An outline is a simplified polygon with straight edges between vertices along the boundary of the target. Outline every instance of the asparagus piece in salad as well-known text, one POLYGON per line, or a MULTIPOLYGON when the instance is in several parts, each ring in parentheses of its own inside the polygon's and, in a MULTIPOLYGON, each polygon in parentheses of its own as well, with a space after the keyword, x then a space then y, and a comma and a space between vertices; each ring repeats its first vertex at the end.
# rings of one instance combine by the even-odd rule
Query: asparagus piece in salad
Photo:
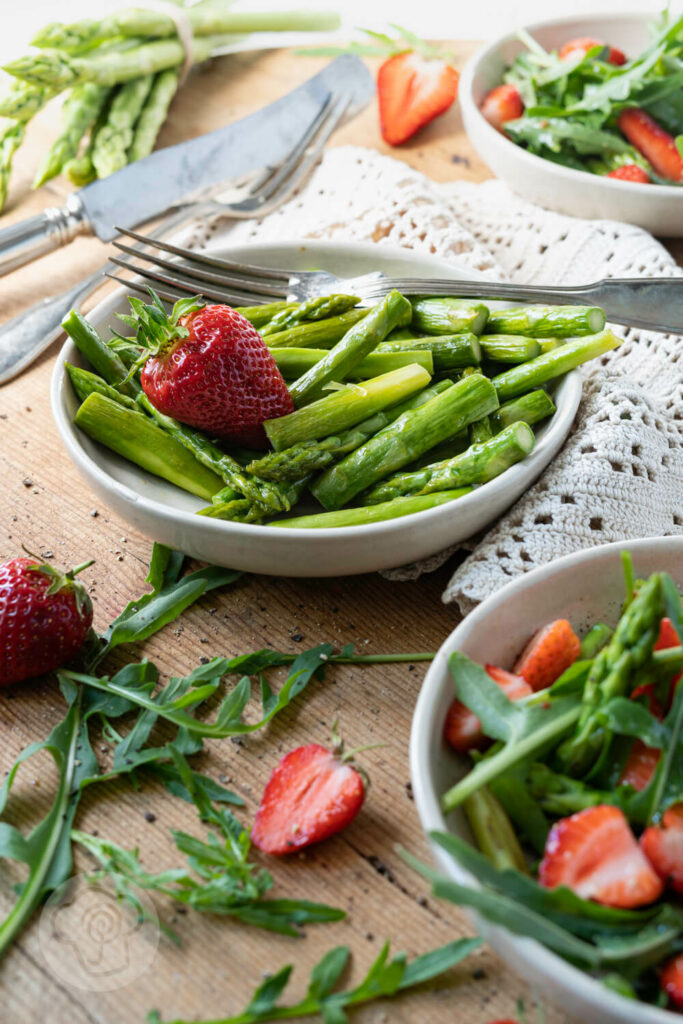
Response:
POLYGON ((316 297, 301 303, 293 304, 273 317, 261 333, 264 338, 292 327, 300 323, 308 321, 317 321, 345 313, 357 306, 360 300, 357 296, 341 294, 333 294, 316 297))
POLYGON ((318 321, 304 321, 293 326, 266 336, 265 340, 270 348, 298 347, 330 348, 335 344, 356 324, 370 313, 370 307, 365 308, 354 308, 345 313, 318 321))
POLYGON ((574 369, 580 365, 619 346, 622 340, 607 329, 596 334, 573 340, 558 348, 515 366, 492 378, 492 382, 500 400, 504 401, 518 396, 574 369))
POLYGON ((292 385, 290 391, 295 407, 299 408, 323 396, 325 386, 329 383, 343 381, 354 367, 359 363, 397 326, 403 326, 410 322, 412 309, 409 301, 397 291, 393 290, 371 309, 367 316, 347 332, 344 337, 292 385))
POLYGON ((478 374, 461 380, 420 408, 404 413, 401 417, 323 473, 311 486, 311 491, 326 509, 333 510, 348 504, 357 494, 416 459, 431 448, 497 408, 498 400, 492 384, 487 378, 478 374))
POLYGON ((486 333, 479 339, 482 351, 486 359, 496 362, 515 364, 527 361, 540 355, 542 351, 540 343, 537 339, 521 335, 503 334, 492 334, 486 333))
POLYGON ((399 352, 407 350, 427 351, 432 354, 435 372, 477 365, 481 362, 482 352, 479 338, 472 331, 459 334, 412 338, 410 334, 406 339, 397 338, 394 331, 392 336, 378 346, 376 352, 399 352))
POLYGON ((484 329, 489 317, 488 307, 478 300, 450 298, 427 297, 413 300, 412 304, 413 310, 412 327, 429 335, 450 334, 469 332, 479 335, 484 329))
POLYGON ((141 388, 136 380, 128 378, 128 369, 116 352, 102 340, 95 328, 77 310, 71 310, 62 322, 62 327, 71 338, 78 349, 107 383, 119 388, 121 392, 135 399, 141 388))
MULTIPOLYGON (((385 352, 373 351, 352 368, 343 379, 358 380, 365 380, 411 364, 421 365, 431 375, 434 371, 432 352, 405 349, 397 352, 385 352)), ((271 353, 284 379, 288 381, 296 381, 323 360, 328 354, 328 350, 305 348, 286 348, 282 349, 271 349, 271 353)))
POLYGON ((604 330, 606 318, 603 310, 597 307, 577 306, 552 306, 531 305, 522 307, 491 311, 485 330, 488 334, 523 335, 535 338, 554 338, 592 335, 604 330))
POLYGON ((375 413, 396 404, 426 387, 430 381, 430 376, 423 367, 413 364, 358 384, 348 384, 303 408, 281 417, 266 421, 264 427, 267 436, 277 452, 302 442, 320 439, 350 428, 375 413))
POLYGON ((260 477, 277 481, 299 479, 301 475, 322 470, 338 457, 352 451, 409 409, 418 408, 451 386, 454 381, 444 380, 434 384, 403 402, 378 412, 346 431, 314 441, 303 442, 278 452, 272 452, 249 464, 247 468, 260 477))
POLYGON ((356 507, 291 518, 280 519, 270 524, 276 527, 298 529, 324 529, 365 525, 397 518, 427 510, 457 499, 471 492, 470 487, 429 494, 404 497, 380 504, 366 507, 356 507))
POLYGON ((74 390, 78 398, 83 402, 91 393, 97 393, 128 408, 139 412, 139 406, 137 402, 110 385, 101 376, 66 362, 64 365, 74 390))
POLYGON ((400 496, 428 493, 487 482, 500 474, 530 453, 533 449, 535 441, 533 431, 526 423, 518 422, 510 425, 494 436, 479 443, 474 443, 464 452, 447 461, 432 464, 418 471, 399 473, 384 480, 362 495, 363 502, 369 505, 391 500, 400 496))
POLYGON ((499 430, 513 423, 520 421, 533 425, 553 415, 557 409, 551 397, 543 389, 536 389, 500 405, 499 409, 491 416, 492 424, 495 430, 499 430))

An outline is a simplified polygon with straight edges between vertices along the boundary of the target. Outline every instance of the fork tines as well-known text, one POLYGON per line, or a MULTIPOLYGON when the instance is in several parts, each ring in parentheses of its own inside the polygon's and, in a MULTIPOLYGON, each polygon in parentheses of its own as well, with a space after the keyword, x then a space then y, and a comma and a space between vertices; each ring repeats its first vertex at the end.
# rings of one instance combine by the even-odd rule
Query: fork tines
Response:
MULTIPOLYGON (((151 283, 160 296, 170 302, 188 294, 198 294, 217 301, 245 305, 253 305, 286 298, 291 274, 288 270, 262 267, 226 260, 171 244, 131 230, 117 228, 121 235, 143 244, 134 248, 119 241, 113 243, 127 258, 112 258, 111 262, 151 283), (168 253, 170 258, 162 257, 159 253, 168 253)), ((235 219, 263 217, 284 203, 301 183, 321 156, 325 144, 348 110, 350 99, 345 95, 337 96, 331 94, 291 150, 280 164, 265 171, 250 188, 244 200, 229 204, 211 203, 216 212, 235 219)), ((109 277, 146 294, 149 288, 138 281, 125 279, 108 272, 109 277)))

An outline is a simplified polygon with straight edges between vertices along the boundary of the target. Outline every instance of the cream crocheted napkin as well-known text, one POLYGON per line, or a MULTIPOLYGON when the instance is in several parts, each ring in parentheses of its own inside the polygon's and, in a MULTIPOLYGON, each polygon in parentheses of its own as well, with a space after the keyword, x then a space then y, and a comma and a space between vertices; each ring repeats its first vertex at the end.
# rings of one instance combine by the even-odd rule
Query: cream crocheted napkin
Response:
MULTIPOLYGON (((683 533, 683 337, 618 328, 625 341, 619 349, 584 370, 583 398, 570 438, 537 483, 483 535, 464 545, 473 552, 458 566, 443 596, 466 612, 513 577, 576 550, 618 540, 683 533)), ((220 219, 194 228, 192 245, 318 238, 371 241, 414 248, 502 278, 527 283, 582 284, 605 277, 660 276, 682 274, 667 251, 645 231, 619 222, 581 220, 546 211, 516 197, 502 182, 437 184, 398 161, 355 146, 331 149, 304 188, 276 213, 263 220, 236 223, 220 219)), ((422 562, 385 574, 395 579, 412 579, 443 564, 457 548, 452 548, 422 562)))

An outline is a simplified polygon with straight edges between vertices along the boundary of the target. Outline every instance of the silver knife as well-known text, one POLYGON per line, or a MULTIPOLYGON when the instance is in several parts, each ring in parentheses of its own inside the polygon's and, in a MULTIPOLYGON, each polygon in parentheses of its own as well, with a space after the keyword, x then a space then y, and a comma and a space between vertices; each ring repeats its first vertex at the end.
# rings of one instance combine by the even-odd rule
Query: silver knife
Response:
POLYGON ((147 221, 172 208, 189 195, 204 190, 221 181, 241 176, 284 158, 300 133, 301 125, 309 122, 331 92, 344 92, 350 99, 349 114, 353 115, 366 104, 374 90, 374 80, 362 62, 354 55, 342 55, 301 86, 256 113, 197 138, 160 150, 104 179, 96 181, 70 196, 63 208, 52 207, 40 214, 0 230, 0 274, 6 273, 67 243, 81 233, 94 233, 103 241, 111 241, 116 235, 115 224, 127 228, 147 221))

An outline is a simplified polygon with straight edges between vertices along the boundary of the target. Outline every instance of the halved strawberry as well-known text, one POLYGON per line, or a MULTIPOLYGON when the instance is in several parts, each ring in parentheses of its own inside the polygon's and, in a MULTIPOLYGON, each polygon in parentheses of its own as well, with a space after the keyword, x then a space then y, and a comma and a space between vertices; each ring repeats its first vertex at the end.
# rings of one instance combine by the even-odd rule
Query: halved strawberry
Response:
MULTIPOLYGON (((480 749, 489 743, 488 738, 484 735, 480 721, 476 715, 459 700, 455 699, 450 706, 447 713, 444 728, 444 737, 451 747, 460 753, 466 753, 473 749, 480 749)), ((510 700, 517 700, 530 695, 533 691, 524 679, 496 666, 486 664, 485 669, 489 675, 500 687, 510 700)))
POLYGON ((674 626, 669 617, 664 617, 661 621, 658 639, 654 647, 655 650, 661 650, 679 646, 682 643, 674 626))
POLYGON ((270 854, 287 854, 330 837, 347 826, 358 813, 364 801, 365 787, 360 773, 349 763, 345 763, 333 752, 318 744, 313 743, 295 749, 286 755, 275 768, 268 781, 251 830, 251 839, 258 848, 270 854))
POLYGON ((660 826, 651 826, 644 831, 640 839, 641 848, 661 879, 677 892, 683 894, 683 802, 674 805, 665 812, 660 826))
POLYGON ((639 108, 627 108, 620 113, 618 119, 618 127, 632 145, 645 157, 660 176, 673 181, 683 181, 683 158, 677 148, 675 139, 648 114, 639 108))
POLYGON ((666 964, 660 972, 660 983, 674 1005, 683 1010, 683 953, 680 953, 666 964))
POLYGON ((507 121, 514 120, 522 116, 524 112, 524 105, 518 89, 513 84, 502 84, 491 89, 484 98, 480 108, 483 115, 491 125, 499 131, 503 132, 503 126, 507 121))
MULTIPOLYGON (((654 648, 656 650, 663 650, 680 646, 681 641, 670 619, 666 617, 661 620, 659 636, 654 648)), ((636 699, 642 696, 647 698, 648 706, 651 713, 661 720, 664 716, 664 712, 655 694, 655 683, 646 683, 638 686, 631 692, 631 699, 636 699)), ((672 678, 667 703, 667 711, 671 705, 677 684, 683 676, 683 671, 672 678)))
POLYGON ((601 41, 591 37, 579 37, 569 41, 562 46, 558 53, 559 58, 563 60, 577 52, 586 52, 596 46, 600 46, 607 50, 606 56, 603 59, 614 65, 620 66, 626 63, 627 59, 624 53, 620 49, 613 47, 606 47, 606 44, 601 41))
POLYGON ((663 885, 639 846, 622 811, 616 807, 608 805, 597 805, 560 820, 552 828, 547 839, 544 856, 539 868, 539 880, 542 885, 551 888, 566 886, 583 898, 593 900, 601 904, 621 908, 634 908, 647 905, 658 899, 663 890, 663 885))
POLYGON ((550 623, 538 631, 530 640, 514 666, 514 672, 524 678, 534 691, 544 689, 552 684, 568 668, 580 657, 581 645, 569 622, 565 619, 559 619, 550 623))
POLYGON ((388 144, 396 146, 408 140, 422 127, 447 110, 457 98, 459 74, 445 59, 428 57, 414 51, 397 54, 385 61, 379 69, 377 82, 381 131, 384 139, 388 144))
POLYGON ((635 164, 628 164, 616 168, 607 174, 608 179, 609 178, 636 183, 651 183, 651 179, 645 170, 641 167, 635 164))
POLYGON ((630 785, 637 791, 643 790, 651 780, 660 758, 660 750, 646 746, 640 739, 635 740, 621 774, 619 781, 619 785, 630 785))

